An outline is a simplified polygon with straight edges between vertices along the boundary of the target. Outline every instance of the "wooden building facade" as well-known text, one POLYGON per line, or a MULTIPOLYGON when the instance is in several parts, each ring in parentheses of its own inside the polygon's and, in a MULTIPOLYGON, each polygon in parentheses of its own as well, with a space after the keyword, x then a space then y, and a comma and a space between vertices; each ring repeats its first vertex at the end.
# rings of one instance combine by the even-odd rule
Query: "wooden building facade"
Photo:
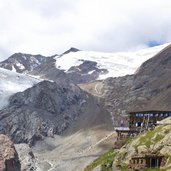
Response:
POLYGON ((146 168, 160 168, 164 167, 164 166, 166 162, 166 158, 164 156, 155 154, 147 154, 145 155, 141 155, 132 157, 129 163, 129 168, 135 170, 142 170, 146 168))
POLYGON ((127 116, 129 123, 129 127, 125 127, 123 123, 122 125, 122 122, 120 127, 115 127, 115 130, 117 134, 117 139, 115 143, 114 144, 114 148, 120 149, 118 148, 120 148, 125 144, 125 140, 130 137, 133 137, 139 134, 140 133, 145 131, 149 129, 149 128, 153 128, 158 124, 160 123, 161 124, 159 121, 160 121, 168 117, 171 117, 171 111, 156 111, 152 110, 150 111, 143 111, 129 112, 128 118, 127 116))
POLYGON ((117 138, 115 143, 114 144, 114 148, 116 149, 120 149, 125 143, 125 139, 129 137, 130 135, 130 131, 129 127, 116 127, 114 128, 117 134, 117 138))
POLYGON ((138 111, 134 112, 129 112, 129 126, 130 130, 134 130, 135 129, 140 131, 141 130, 147 129, 152 127, 156 125, 157 121, 160 121, 168 117, 171 117, 171 111, 138 111))

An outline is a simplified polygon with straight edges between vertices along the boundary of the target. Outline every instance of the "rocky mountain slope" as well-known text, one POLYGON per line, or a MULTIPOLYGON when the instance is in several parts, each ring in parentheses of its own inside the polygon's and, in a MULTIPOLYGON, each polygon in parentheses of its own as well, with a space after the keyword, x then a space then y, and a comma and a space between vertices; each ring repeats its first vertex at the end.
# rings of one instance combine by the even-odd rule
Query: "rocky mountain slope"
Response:
POLYGON ((104 143, 104 147, 97 146, 95 151, 87 151, 91 145, 95 144, 113 131, 113 128, 110 115, 93 96, 83 91, 77 86, 72 83, 65 81, 63 82, 43 81, 24 75, 2 69, 3 73, 5 75, 2 83, 8 86, 2 86, 3 95, 8 92, 7 88, 10 84, 13 88, 19 88, 9 94, 6 107, 5 105, 0 111, 0 132, 11 138, 16 145, 16 148, 18 152, 21 163, 21 168, 28 171, 35 170, 47 171, 48 170, 79 170, 84 167, 79 160, 84 161, 85 164, 93 159, 104 151, 108 143, 104 143), (24 81, 30 88, 26 89, 22 89, 24 81), (33 156, 32 151, 27 145, 28 144, 33 148, 33 156), (88 156, 80 158, 80 155, 88 156), (17 144, 19 143, 27 143, 27 144, 17 144), (17 91, 21 91, 22 92, 14 93, 17 91), (88 157, 91 153, 92 157, 88 157), (47 140, 46 136, 50 139, 47 140), (9 78, 12 78, 11 82, 9 78))
POLYGON ((0 111, 0 125, 1 129, 0 132, 5 134, 9 136, 15 143, 19 143, 23 142, 28 143, 31 145, 37 140, 42 138, 44 136, 52 136, 55 134, 61 134, 65 130, 70 127, 74 124, 73 130, 77 131, 77 130, 89 127, 104 124, 106 120, 110 124, 110 117, 108 113, 99 106, 96 100, 90 95, 84 92, 77 87, 73 84, 58 84, 54 82, 43 81, 28 89, 23 92, 19 92, 10 97, 8 106, 0 111), (78 124, 73 122, 79 122, 78 124))
POLYGON ((103 99, 105 103, 107 109, 111 112, 114 117, 114 121, 116 125, 120 124, 121 117, 126 115, 128 111, 147 110, 171 110, 171 82, 170 78, 171 72, 171 46, 168 46, 162 51, 158 54, 152 58, 143 63, 139 70, 133 75, 115 78, 109 78, 103 81, 98 83, 100 88, 100 95, 103 99))

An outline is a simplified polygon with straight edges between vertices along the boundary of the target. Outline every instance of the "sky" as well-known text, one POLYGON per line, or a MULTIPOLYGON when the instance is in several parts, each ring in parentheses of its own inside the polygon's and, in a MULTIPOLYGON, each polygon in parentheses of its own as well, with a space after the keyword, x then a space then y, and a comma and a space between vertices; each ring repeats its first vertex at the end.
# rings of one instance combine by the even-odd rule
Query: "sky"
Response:
POLYGON ((71 47, 75 47, 82 50, 109 52, 128 51, 133 51, 145 48, 149 46, 153 46, 166 43, 171 41, 171 0, 0 0, 0 60, 2 60, 17 52, 36 54, 40 54, 49 56, 62 53, 71 47))

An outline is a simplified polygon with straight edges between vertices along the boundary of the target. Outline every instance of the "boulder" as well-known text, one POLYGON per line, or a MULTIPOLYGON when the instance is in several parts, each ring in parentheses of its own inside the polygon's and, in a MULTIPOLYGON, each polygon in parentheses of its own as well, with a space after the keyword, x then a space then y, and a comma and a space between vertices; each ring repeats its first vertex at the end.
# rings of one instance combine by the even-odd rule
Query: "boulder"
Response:
POLYGON ((15 147, 17 151, 19 158, 21 166, 21 170, 24 171, 32 171, 36 170, 35 162, 36 163, 35 157, 33 153, 31 148, 30 148, 28 144, 22 143, 20 144, 15 144, 15 147))
POLYGON ((8 137, 2 134, 0 134, 0 170, 3 171, 20 171, 20 164, 19 160, 18 155, 12 142, 8 137))

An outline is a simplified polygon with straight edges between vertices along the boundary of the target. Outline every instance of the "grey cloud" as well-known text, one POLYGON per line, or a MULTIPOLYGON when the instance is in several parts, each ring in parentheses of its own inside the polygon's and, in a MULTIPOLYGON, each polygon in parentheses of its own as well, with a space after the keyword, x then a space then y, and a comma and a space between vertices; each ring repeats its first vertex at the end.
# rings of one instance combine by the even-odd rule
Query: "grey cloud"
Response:
POLYGON ((139 0, 141 1, 133 0, 126 1, 124 0, 31 0, 27 1, 19 0, 0 0, 0 9, 1 13, 0 18, 0 60, 6 58, 9 54, 17 52, 22 52, 35 54, 52 55, 57 53, 61 53, 71 46, 75 46, 81 49, 111 52, 120 51, 128 51, 146 47, 149 41, 156 41, 160 43, 171 41, 171 24, 170 20, 171 16, 171 1, 167 0, 139 0))

